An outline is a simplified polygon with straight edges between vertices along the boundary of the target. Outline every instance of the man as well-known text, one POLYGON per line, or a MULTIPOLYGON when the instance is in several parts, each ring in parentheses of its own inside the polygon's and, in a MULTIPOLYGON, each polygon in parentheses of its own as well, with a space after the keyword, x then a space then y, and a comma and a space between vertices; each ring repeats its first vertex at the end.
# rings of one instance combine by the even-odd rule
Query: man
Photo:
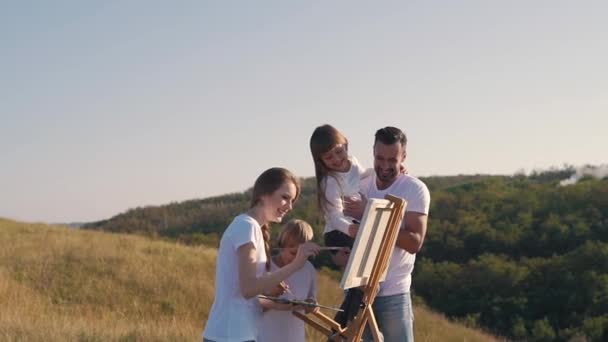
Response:
MULTIPOLYGON (((413 341, 413 314, 410 293, 411 277, 417 252, 421 249, 426 234, 428 213, 430 202, 430 194, 425 184, 418 179, 407 174, 400 173, 400 168, 406 157, 406 136, 400 129, 393 127, 385 127, 376 132, 373 150, 374 156, 374 175, 361 180, 361 192, 368 198, 384 198, 387 193, 404 198, 407 202, 406 212, 397 239, 396 246, 391 257, 385 281, 380 284, 380 289, 373 305, 374 314, 385 342, 402 341, 413 341)), ((361 218, 366 203, 365 199, 358 201, 346 201, 344 213, 352 217, 361 218)))

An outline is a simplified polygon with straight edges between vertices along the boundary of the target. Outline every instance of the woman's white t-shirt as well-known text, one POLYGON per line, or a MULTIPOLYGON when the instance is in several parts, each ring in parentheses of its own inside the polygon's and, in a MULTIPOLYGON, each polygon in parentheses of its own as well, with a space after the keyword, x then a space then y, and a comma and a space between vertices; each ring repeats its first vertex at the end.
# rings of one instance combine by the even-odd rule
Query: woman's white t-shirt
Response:
POLYGON ((216 264, 215 297, 209 315, 203 337, 218 342, 224 342, 256 340, 258 322, 262 314, 262 310, 257 298, 245 299, 241 293, 239 283, 239 271, 238 248, 248 243, 252 243, 256 251, 256 275, 259 276, 265 273, 265 264, 267 259, 261 227, 257 221, 247 214, 241 214, 235 218, 225 231, 220 242, 216 264))

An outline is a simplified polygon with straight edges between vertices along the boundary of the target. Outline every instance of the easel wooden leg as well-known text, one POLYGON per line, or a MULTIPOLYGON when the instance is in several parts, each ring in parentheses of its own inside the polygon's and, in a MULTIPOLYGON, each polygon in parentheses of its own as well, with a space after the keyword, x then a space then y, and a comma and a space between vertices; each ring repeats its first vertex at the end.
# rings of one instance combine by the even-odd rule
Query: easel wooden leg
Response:
POLYGON ((311 319, 305 315, 299 312, 295 311, 292 314, 304 321, 327 336, 331 335, 332 331, 326 327, 311 319))
POLYGON ((334 341, 343 341, 346 337, 345 333, 346 329, 342 328, 339 324, 329 317, 325 315, 321 312, 314 312, 309 315, 314 317, 327 325, 326 326, 310 318, 309 316, 296 311, 292 312, 292 314, 310 325, 325 335, 329 338, 334 341))
POLYGON ((372 310, 368 310, 370 311, 367 311, 368 321, 369 326, 372 333, 373 338, 375 342, 379 342, 381 341, 380 336, 380 334, 376 319, 374 314, 372 310))

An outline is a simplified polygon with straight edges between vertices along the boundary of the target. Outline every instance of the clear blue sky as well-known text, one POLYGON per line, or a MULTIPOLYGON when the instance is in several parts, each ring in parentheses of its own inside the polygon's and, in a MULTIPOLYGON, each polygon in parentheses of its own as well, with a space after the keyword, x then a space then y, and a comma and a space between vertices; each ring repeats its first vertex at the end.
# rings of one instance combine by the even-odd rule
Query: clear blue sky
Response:
POLYGON ((154 205, 246 190, 261 171, 272 166, 285 166, 304 178, 314 175, 307 141, 314 127, 327 122, 342 130, 351 141, 351 151, 364 165, 371 166, 371 148, 374 130, 390 124, 404 129, 409 139, 407 166, 417 176, 487 173, 506 174, 556 166, 606 163, 608 154, 608 2, 602 1, 399 1, 358 3, 347 1, 14 1, 0 3, 0 216, 29 221, 66 222, 105 219, 135 206, 154 205))

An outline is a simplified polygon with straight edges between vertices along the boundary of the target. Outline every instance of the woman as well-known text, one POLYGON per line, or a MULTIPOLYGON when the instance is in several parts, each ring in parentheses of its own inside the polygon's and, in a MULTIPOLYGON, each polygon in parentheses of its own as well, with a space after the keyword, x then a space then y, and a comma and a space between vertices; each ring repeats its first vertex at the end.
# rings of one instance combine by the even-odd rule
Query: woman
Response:
POLYGON ((257 179, 253 188, 253 196, 250 209, 233 220, 224 233, 220 242, 216 266, 215 297, 203 335, 203 340, 211 342, 234 341, 255 341, 257 334, 257 324, 263 312, 256 296, 263 293, 279 294, 287 289, 281 282, 303 266, 309 257, 319 252, 319 246, 309 242, 300 245, 292 262, 273 272, 265 272, 270 269, 269 235, 269 222, 281 222, 283 218, 291 209, 300 192, 299 182, 291 172, 282 168, 271 168, 262 173, 257 179))

